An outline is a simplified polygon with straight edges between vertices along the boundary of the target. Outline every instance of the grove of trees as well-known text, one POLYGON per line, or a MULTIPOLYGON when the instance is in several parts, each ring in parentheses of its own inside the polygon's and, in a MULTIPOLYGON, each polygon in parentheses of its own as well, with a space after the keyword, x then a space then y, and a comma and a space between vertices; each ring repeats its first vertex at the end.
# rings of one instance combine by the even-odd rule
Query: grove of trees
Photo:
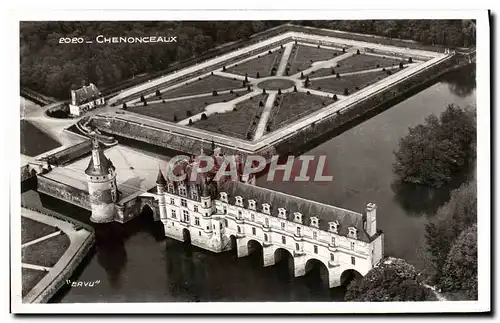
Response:
POLYGON ((476 153, 476 113, 475 108, 463 108, 452 104, 438 117, 432 114, 426 118, 425 123, 409 129, 409 134, 400 140, 399 148, 395 153, 396 161, 393 166, 394 171, 400 181, 410 183, 439 187, 451 180, 452 176, 475 159, 476 153))
POLYGON ((426 226, 426 250, 429 262, 431 279, 443 292, 456 293, 470 299, 477 299, 477 231, 476 227, 477 221, 477 185, 475 181, 464 184, 452 192, 450 200, 438 210, 435 216, 426 226))
POLYGON ((425 301, 434 299, 429 290, 423 286, 418 278, 418 274, 414 267, 401 259, 395 258, 390 258, 384 260, 379 266, 372 269, 359 281, 354 280, 348 285, 344 299, 347 301, 367 301, 371 302, 376 301, 425 301))

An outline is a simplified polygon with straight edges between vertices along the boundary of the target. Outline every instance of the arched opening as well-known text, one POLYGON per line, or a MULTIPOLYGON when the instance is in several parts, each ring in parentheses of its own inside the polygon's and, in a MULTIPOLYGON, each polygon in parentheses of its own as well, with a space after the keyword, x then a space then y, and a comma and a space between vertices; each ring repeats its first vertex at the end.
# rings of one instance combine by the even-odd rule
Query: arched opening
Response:
POLYGON ((248 254, 252 264, 256 266, 263 266, 263 248, 261 244, 258 241, 254 240, 249 240, 247 244, 248 250, 248 254))
POLYGON ((183 242, 187 244, 191 244, 191 238, 190 231, 188 229, 184 228, 182 231, 183 237, 183 242))
POLYGON ((357 280, 357 281, 361 280, 363 276, 357 271, 353 269, 349 269, 342 272, 340 279, 341 286, 345 287, 349 285, 353 280, 357 280))
POLYGON ((329 288, 329 274, 328 267, 321 261, 317 259, 311 258, 306 263, 305 268, 306 276, 308 284, 329 288))
POLYGON ((140 215, 141 221, 154 238, 158 241, 165 239, 164 227, 161 221, 155 221, 155 217, 154 212, 150 205, 144 204, 141 209, 140 215))
POLYGON ((274 253, 275 263, 275 267, 280 277, 285 277, 288 281, 294 278, 294 260, 293 256, 290 251, 283 248, 277 248, 274 253))

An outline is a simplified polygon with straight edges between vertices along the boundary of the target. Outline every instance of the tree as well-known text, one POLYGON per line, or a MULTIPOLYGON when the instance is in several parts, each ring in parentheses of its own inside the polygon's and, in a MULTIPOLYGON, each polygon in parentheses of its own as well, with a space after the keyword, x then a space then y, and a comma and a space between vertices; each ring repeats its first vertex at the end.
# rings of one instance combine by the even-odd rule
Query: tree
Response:
POLYGON ((462 231, 472 226, 477 223, 477 187, 475 182, 471 182, 464 184, 456 190, 452 191, 450 199, 446 204, 439 208, 434 217, 425 227, 426 233, 426 250, 429 256, 435 281, 440 282, 443 275, 444 267, 453 244, 462 231))
POLYGON ((448 255, 442 271, 442 276, 439 285, 443 291, 457 293, 465 295, 467 299, 477 300, 478 295, 477 276, 477 264, 478 260, 477 253, 477 225, 475 225, 463 231, 454 243, 448 255))
POLYGON ((123 103, 122 107, 125 111, 127 108, 127 104, 125 103, 123 103))
POLYGON ((257 71, 256 76, 257 79, 260 78, 260 73, 258 72, 257 71))
POLYGON ((410 63, 414 62, 412 61, 412 57, 409 57, 408 59, 408 63, 412 64, 410 63))
POLYGON ((247 82, 248 82, 248 76, 249 75, 245 74, 245 78, 244 81, 247 82))
POLYGON ((160 97, 161 95, 161 93, 159 89, 157 89, 156 92, 156 96, 160 97))
POLYGON ((212 94, 214 96, 218 96, 218 93, 215 89, 212 94))
POLYGON ((343 51, 345 54, 346 48, 344 46, 342 49, 342 53, 343 51))
POLYGON ((333 95, 333 100, 336 101, 338 100, 338 98, 336 94, 333 95))
POLYGON ((302 80, 304 77, 304 75, 302 71, 300 77, 302 80))
POLYGON ((176 122, 178 121, 178 119, 176 115, 173 116, 173 121, 176 122))
POLYGON ((296 85, 294 85, 293 92, 297 92, 297 88, 296 85))
POLYGON ((227 71, 226 70, 226 66, 223 66, 222 69, 223 72, 227 71))
POLYGON ((192 125, 193 123, 191 119, 189 119, 188 124, 188 125, 192 125))
POLYGON ((463 109, 455 105, 449 105, 441 115, 439 119, 434 115, 427 116, 425 123, 409 129, 409 134, 400 140, 399 147, 395 153, 396 161, 392 167, 400 181, 410 183, 439 187, 450 181, 453 175, 461 170, 475 158, 476 122, 475 109, 471 108, 463 109))
POLYGON ((278 90, 277 94, 280 95, 282 94, 281 89, 278 89, 278 90))
POLYGON ((247 87, 247 91, 251 92, 249 91, 251 91, 251 87, 249 84, 247 87))
POLYGON ((336 76, 336 78, 340 78, 341 77, 339 73, 337 73, 336 76))
POLYGON ((348 88, 344 88, 344 92, 343 92, 346 97, 349 93, 349 92, 348 88))
POLYGON ((333 75, 335 75, 335 70, 332 66, 331 73, 333 75))
POLYGON ((264 104, 261 100, 259 103, 259 107, 263 107, 264 105, 264 104))
POLYGON ((348 301, 424 301, 433 299, 429 290, 422 285, 418 279, 418 275, 414 267, 401 259, 393 258, 389 258, 382 261, 380 265, 372 269, 359 281, 354 280, 348 285, 344 299, 348 301))
POLYGON ((145 102, 145 99, 143 95, 141 95, 140 98, 141 101, 144 102, 145 102))
POLYGON ((360 55, 360 51, 361 50, 357 49, 356 54, 359 55, 360 55))
POLYGON ((266 94, 266 90, 264 87, 262 93, 264 95, 266 94))
POLYGON ((305 81, 304 85, 306 88, 310 86, 310 83, 309 76, 307 76, 305 81))
POLYGON ((207 116, 205 113, 202 113, 201 118, 201 120, 207 120, 208 117, 207 116))
POLYGON ((144 100, 143 105, 143 106, 147 106, 148 105, 146 100, 145 102, 144 100))
POLYGON ((193 116, 192 115, 192 112, 189 110, 186 111, 186 116, 189 117, 193 116))

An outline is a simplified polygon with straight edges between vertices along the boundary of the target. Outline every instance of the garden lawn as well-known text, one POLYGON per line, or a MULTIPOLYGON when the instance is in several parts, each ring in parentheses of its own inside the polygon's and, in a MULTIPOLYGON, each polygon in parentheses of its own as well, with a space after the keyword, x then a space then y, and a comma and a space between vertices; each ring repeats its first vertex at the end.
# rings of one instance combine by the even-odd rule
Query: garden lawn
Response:
POLYGON ((168 101, 164 103, 156 103, 145 106, 140 106, 128 108, 127 111, 128 111, 144 115, 158 119, 167 121, 174 122, 174 116, 177 116, 177 122, 187 118, 189 110, 193 116, 194 115, 203 112, 207 105, 220 102, 229 101, 237 97, 237 94, 231 94, 222 94, 215 96, 208 96, 182 100, 168 101))
MULTIPOLYGON (((171 98, 187 96, 198 94, 207 93, 212 93, 214 90, 219 91, 242 88, 242 80, 235 80, 228 78, 216 75, 208 75, 203 78, 195 80, 174 89, 161 93, 161 98, 171 98)), ((151 100, 151 101, 160 99, 156 95, 147 99, 151 100)))
POLYGON ((68 248, 70 244, 69 237, 64 233, 59 234, 50 238, 33 244, 26 247, 22 248, 22 263, 37 265, 46 267, 50 267, 54 266, 68 248))
POLYGON ((329 60, 339 55, 343 54, 344 52, 326 48, 319 47, 321 48, 303 45, 294 45, 288 62, 290 68, 289 75, 294 74, 310 67, 313 62, 329 60))
POLYGON ((242 139, 252 139, 247 137, 248 133, 252 138, 258 124, 260 116, 264 108, 259 106, 259 101, 263 101, 264 105, 268 95, 264 95, 260 94, 248 100, 238 103, 235 107, 237 111, 222 113, 211 115, 205 120, 199 120, 193 124, 194 127, 242 139))
POLYGON ((21 146, 21 154, 32 157, 36 156, 61 146, 60 143, 53 139, 45 133, 28 121, 22 119, 20 124, 21 146))
POLYGON ((291 123, 309 114, 335 102, 333 99, 325 97, 308 94, 301 92, 293 92, 282 95, 280 106, 272 121, 272 129, 274 130, 291 123))
MULTIPOLYGON (((335 68, 335 72, 340 74, 350 72, 352 72, 370 69, 380 68, 392 66, 398 66, 402 60, 391 58, 384 58, 384 57, 368 55, 364 54, 354 55, 338 62, 338 66, 335 68)), ((331 75, 331 69, 326 69, 326 71, 319 70, 315 72, 314 77, 321 76, 322 73, 327 73, 323 75, 331 75)), ((407 64, 407 60, 403 63, 407 64)))
POLYGON ((58 231, 56 228, 37 221, 31 219, 26 217, 21 217, 21 234, 22 244, 42 237, 55 232, 58 231))
POLYGON ((32 288, 36 286, 36 285, 48 272, 26 268, 22 268, 22 297, 26 296, 32 288))
POLYGON ((227 68, 225 72, 241 75, 249 74, 247 75, 250 77, 256 78, 257 71, 260 77, 264 77, 271 76, 272 67, 276 67, 277 70, 284 51, 284 49, 278 49, 280 50, 275 50, 270 54, 266 52, 259 54, 260 58, 255 58, 233 66, 227 68))
MULTIPOLYGON (((375 83, 389 75, 385 72, 381 71, 374 71, 376 72, 371 72, 359 74, 342 76, 339 79, 335 77, 331 78, 316 80, 312 80, 310 88, 316 90, 318 90, 344 95, 344 89, 348 88, 350 94, 358 90, 375 83)), ((392 72, 396 72, 399 70, 395 70, 392 72)))

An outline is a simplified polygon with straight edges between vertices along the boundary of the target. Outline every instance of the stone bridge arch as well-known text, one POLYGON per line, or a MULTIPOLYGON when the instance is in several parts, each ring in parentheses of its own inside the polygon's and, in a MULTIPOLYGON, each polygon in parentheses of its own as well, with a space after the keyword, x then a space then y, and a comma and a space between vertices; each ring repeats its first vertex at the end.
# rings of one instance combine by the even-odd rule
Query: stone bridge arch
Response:
POLYGON ((340 276, 340 286, 344 286, 346 287, 351 281, 356 280, 361 280, 363 276, 360 272, 355 269, 351 268, 343 270, 340 276))
POLYGON ((140 200, 139 207, 139 214, 143 214, 144 212, 149 210, 145 207, 149 207, 152 212, 153 218, 154 221, 158 221, 160 220, 159 211, 159 207, 157 201, 153 200, 155 199, 151 197, 139 197, 139 202, 140 200))
POLYGON ((326 286, 330 285, 331 276, 334 274, 330 270, 328 264, 321 260, 313 257, 309 257, 305 262, 304 269, 304 273, 309 276, 313 276, 320 279, 321 283, 326 286))

